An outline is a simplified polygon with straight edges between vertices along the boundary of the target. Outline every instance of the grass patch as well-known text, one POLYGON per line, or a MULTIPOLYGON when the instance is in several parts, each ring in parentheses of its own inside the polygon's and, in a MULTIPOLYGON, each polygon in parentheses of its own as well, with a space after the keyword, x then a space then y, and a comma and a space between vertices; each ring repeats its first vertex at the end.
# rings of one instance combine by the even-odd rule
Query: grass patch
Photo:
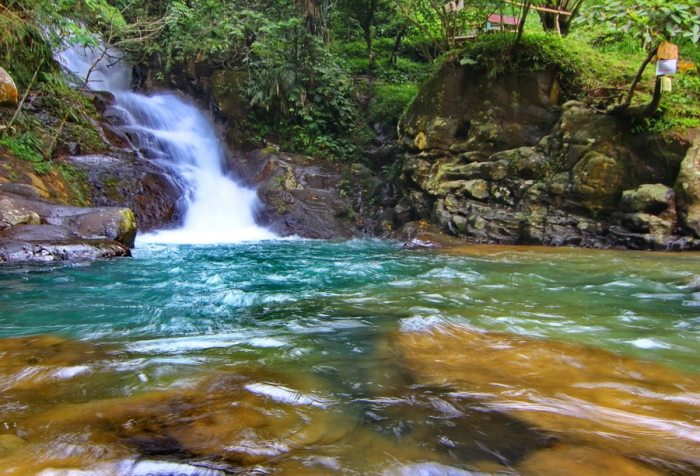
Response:
POLYGON ((687 73, 673 76, 673 92, 664 94, 658 113, 654 117, 646 119, 635 127, 636 132, 650 132, 665 135, 682 134, 688 130, 700 127, 700 77, 696 74, 687 73))
MULTIPOLYGON (((627 36, 619 33, 604 33, 595 28, 576 30, 575 34, 564 38, 549 34, 525 34, 518 45, 513 45, 513 35, 494 34, 484 35, 474 42, 467 44, 460 50, 446 55, 447 59, 485 71, 492 76, 525 72, 552 71, 557 72, 567 98, 585 99, 601 88, 612 88, 618 90, 620 95, 626 92, 646 54, 636 43, 627 36)), ((700 126, 700 78, 696 71, 677 75, 673 79, 673 92, 664 94, 660 108, 655 117, 644 121, 635 127, 636 132, 675 133, 700 126)), ((652 63, 647 68, 634 96, 634 104, 643 104, 650 100, 655 81, 655 67, 652 63)), ((681 56, 700 63, 700 46, 689 44, 681 46, 681 56)))
POLYGON ((395 128, 400 118, 417 93, 418 91, 418 85, 409 83, 400 84, 374 83, 372 90, 372 98, 369 105, 367 119, 370 124, 380 122, 388 125, 395 128))
MULTIPOLYGON (((643 53, 619 55, 606 54, 577 39, 542 33, 524 35, 519 43, 513 44, 514 36, 501 34, 482 35, 478 40, 467 44, 457 52, 457 57, 461 65, 468 65, 476 69, 486 71, 492 76, 508 73, 550 71, 558 72, 562 85, 566 92, 572 95, 600 87, 622 87, 630 82, 635 72, 635 68, 643 58, 643 53)), ((448 55, 448 59, 454 59, 454 55, 448 55)))
POLYGON ((36 174, 41 175, 49 175, 53 170, 53 165, 50 161, 46 160, 42 153, 42 141, 28 131, 19 135, 14 136, 0 137, 0 145, 9 151, 13 155, 20 159, 31 163, 36 174))
POLYGON ((57 165, 57 168, 59 173, 69 185, 78 205, 85 206, 90 206, 90 192, 87 180, 87 176, 86 172, 77 169, 71 165, 63 163, 57 165))

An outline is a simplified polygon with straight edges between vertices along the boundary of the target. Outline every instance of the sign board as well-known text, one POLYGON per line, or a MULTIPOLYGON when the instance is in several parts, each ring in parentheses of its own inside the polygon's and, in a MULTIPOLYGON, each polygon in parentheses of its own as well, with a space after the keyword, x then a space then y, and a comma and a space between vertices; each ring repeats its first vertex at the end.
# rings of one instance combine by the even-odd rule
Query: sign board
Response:
POLYGON ((677 60, 679 56, 679 50, 677 45, 668 42, 664 42, 659 45, 657 52, 657 56, 658 60, 677 60))
POLYGON ((657 63, 656 74, 657 76, 666 75, 670 75, 675 73, 677 69, 677 65, 678 61, 675 59, 668 60, 659 60, 657 63))
POLYGON ((661 92, 663 93, 672 91, 672 79, 669 77, 665 76, 661 78, 661 92))

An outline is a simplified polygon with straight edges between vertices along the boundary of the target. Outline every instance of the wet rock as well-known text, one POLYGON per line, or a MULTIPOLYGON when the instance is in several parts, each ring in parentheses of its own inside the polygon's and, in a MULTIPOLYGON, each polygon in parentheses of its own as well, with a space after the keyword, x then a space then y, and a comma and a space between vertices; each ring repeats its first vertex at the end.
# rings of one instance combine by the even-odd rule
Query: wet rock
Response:
POLYGON ((651 476, 663 474, 636 461, 603 450, 585 446, 576 446, 564 444, 560 444, 551 448, 537 452, 516 467, 520 474, 531 476, 543 476, 555 474, 565 476, 597 476, 606 474, 624 476, 651 476))
POLYGON ((91 192, 92 203, 96 206, 105 207, 127 207, 133 210, 139 230, 148 231, 177 224, 183 215, 182 192, 175 179, 152 162, 127 156, 84 155, 69 157, 70 161, 78 168, 86 172, 91 192))
POLYGON ((623 357, 593 348, 502 333, 486 333, 453 326, 444 326, 427 331, 397 333, 395 346, 420 385, 449 385, 455 391, 477 396, 485 408, 504 412, 559 437, 588 445, 598 450, 621 456, 629 455, 690 472, 700 467, 700 449, 695 442, 699 429, 695 424, 688 425, 696 411, 696 395, 700 389, 700 380, 694 375, 680 373, 660 365, 623 357))
POLYGON ((379 184, 374 181, 371 172, 361 167, 344 168, 319 159, 267 150, 257 150, 243 156, 237 165, 239 176, 250 177, 250 184, 256 187, 262 206, 258 213, 258 222, 283 236, 296 235, 302 237, 323 239, 355 236, 361 234, 366 222, 367 201, 379 194, 379 184))
POLYGON ((39 242, 23 241, 0 241, 0 262, 33 262, 42 263, 62 261, 86 261, 118 257, 125 257, 132 256, 129 248, 122 244, 115 241, 101 240, 75 240, 68 241, 43 241, 39 242))
POLYGON ((18 93, 17 88, 12 77, 8 74, 6 70, 0 67, 0 106, 4 105, 7 106, 16 106, 18 103, 18 93))
POLYGON ((458 246, 464 244, 463 240, 444 233, 434 226, 425 221, 411 222, 406 224, 392 234, 392 238, 402 241, 405 248, 429 248, 458 246))
POLYGON ((696 237, 700 237, 700 139, 696 139, 684 158, 674 187, 678 197, 678 204, 679 214, 683 225, 693 232, 696 237))

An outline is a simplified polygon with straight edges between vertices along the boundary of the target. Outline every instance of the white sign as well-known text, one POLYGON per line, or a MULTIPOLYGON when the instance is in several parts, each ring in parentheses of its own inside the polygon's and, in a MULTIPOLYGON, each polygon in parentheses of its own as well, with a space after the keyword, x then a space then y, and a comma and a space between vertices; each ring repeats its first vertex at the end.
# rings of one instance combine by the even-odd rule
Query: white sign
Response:
POLYGON ((656 74, 657 76, 666 75, 670 75, 676 73, 677 69, 677 62, 676 58, 671 60, 659 60, 657 63, 656 74))

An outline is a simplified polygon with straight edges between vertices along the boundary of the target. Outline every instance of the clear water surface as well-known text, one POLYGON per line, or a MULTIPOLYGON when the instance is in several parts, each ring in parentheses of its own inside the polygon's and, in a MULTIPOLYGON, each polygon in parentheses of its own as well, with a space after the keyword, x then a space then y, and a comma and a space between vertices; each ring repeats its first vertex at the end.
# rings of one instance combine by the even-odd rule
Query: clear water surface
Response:
POLYGON ((446 251, 410 250, 391 242, 268 241, 235 245, 205 246, 145 244, 135 250, 135 258, 75 265, 0 267, 0 465, 7 474, 65 474, 270 474, 550 474, 574 464, 571 475, 606 472, 618 474, 694 473, 700 469, 700 255, 478 246, 446 251))

